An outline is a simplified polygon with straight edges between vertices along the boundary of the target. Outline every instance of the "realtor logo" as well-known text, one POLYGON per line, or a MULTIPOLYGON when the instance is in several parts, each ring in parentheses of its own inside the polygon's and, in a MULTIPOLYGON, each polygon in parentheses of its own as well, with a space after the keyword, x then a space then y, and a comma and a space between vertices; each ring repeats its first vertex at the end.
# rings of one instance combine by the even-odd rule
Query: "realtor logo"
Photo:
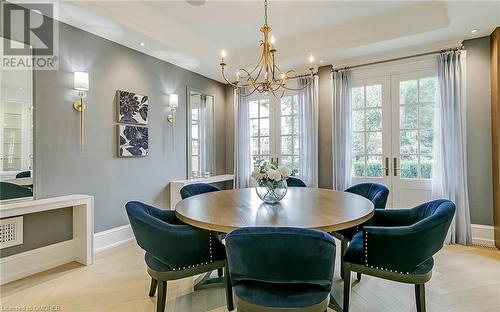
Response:
POLYGON ((0 68, 5 69, 22 69, 55 70, 58 68, 58 23, 55 19, 54 3, 10 3, 3 1, 1 3, 1 12, 2 22, 1 27, 2 47, 1 64, 0 68))

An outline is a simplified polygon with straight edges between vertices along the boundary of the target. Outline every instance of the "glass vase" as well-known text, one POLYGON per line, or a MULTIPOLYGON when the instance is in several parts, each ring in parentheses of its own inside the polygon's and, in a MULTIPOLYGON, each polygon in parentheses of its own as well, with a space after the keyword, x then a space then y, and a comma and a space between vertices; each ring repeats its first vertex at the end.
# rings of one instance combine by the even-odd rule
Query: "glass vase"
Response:
POLYGON ((277 181, 279 182, 262 180, 257 182, 256 192, 260 199, 264 202, 268 204, 274 204, 278 203, 282 199, 283 199, 287 192, 287 184, 285 180, 277 181))

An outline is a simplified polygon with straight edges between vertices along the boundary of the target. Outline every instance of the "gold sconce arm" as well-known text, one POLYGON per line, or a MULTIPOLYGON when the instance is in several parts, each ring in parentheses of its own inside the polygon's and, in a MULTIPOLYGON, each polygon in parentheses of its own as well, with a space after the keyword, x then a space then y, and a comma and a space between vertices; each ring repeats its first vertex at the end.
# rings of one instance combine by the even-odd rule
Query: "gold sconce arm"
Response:
POLYGON ((80 113, 80 152, 83 152, 84 147, 85 135, 85 114, 86 106, 82 96, 81 98, 73 103, 73 108, 80 113))

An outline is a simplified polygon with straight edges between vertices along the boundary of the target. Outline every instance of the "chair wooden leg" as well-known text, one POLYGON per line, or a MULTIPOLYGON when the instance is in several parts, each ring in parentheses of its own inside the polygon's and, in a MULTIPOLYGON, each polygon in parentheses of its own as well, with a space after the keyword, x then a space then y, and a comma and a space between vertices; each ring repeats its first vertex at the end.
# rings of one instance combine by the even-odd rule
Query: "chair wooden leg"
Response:
POLYGON ((234 309, 233 296, 232 286, 229 273, 227 262, 224 268, 224 278, 225 282, 227 307, 228 311, 233 311, 234 309))
POLYGON ((218 276, 218 277, 222 277, 223 275, 223 268, 219 268, 218 270, 217 268, 218 276))
POLYGON ((155 295, 158 283, 158 281, 153 278, 151 280, 150 290, 149 291, 149 295, 150 297, 154 297, 155 295))
POLYGON ((425 292, 425 284, 416 284, 415 287, 415 292, 416 306, 417 312, 424 312, 426 311, 425 292))
POLYGON ((167 291, 167 281, 158 281, 158 287, 157 306, 157 312, 163 312, 165 311, 167 291))
POLYGON ((343 312, 348 312, 349 310, 349 304, 351 289, 351 275, 350 264, 348 263, 343 265, 344 275, 344 279, 343 284, 344 282, 343 299, 343 312))
POLYGON ((361 280, 361 276, 362 274, 358 272, 357 275, 357 280, 360 281, 361 280))
POLYGON ((348 243, 348 240, 346 239, 342 236, 341 241, 341 270, 340 275, 343 280, 344 278, 344 269, 343 271, 344 264, 344 260, 343 260, 345 252, 346 252, 348 243))

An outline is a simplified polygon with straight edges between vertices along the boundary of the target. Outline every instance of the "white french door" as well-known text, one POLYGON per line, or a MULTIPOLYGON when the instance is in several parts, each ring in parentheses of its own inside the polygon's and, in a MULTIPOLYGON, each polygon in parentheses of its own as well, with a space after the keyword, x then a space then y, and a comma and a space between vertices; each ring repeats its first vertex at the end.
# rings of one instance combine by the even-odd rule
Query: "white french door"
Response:
POLYGON ((422 70, 409 73, 357 80, 353 82, 351 91, 352 101, 353 134, 352 167, 353 183, 374 182, 386 185, 390 190, 387 207, 412 207, 420 203, 430 200, 432 184, 432 156, 434 104, 437 81, 435 71, 429 70, 422 70))
POLYGON ((299 134, 298 97, 295 93, 290 92, 279 98, 272 96, 255 95, 249 102, 250 137, 251 155, 251 167, 252 169, 257 161, 275 161, 295 171, 299 169, 299 134))

